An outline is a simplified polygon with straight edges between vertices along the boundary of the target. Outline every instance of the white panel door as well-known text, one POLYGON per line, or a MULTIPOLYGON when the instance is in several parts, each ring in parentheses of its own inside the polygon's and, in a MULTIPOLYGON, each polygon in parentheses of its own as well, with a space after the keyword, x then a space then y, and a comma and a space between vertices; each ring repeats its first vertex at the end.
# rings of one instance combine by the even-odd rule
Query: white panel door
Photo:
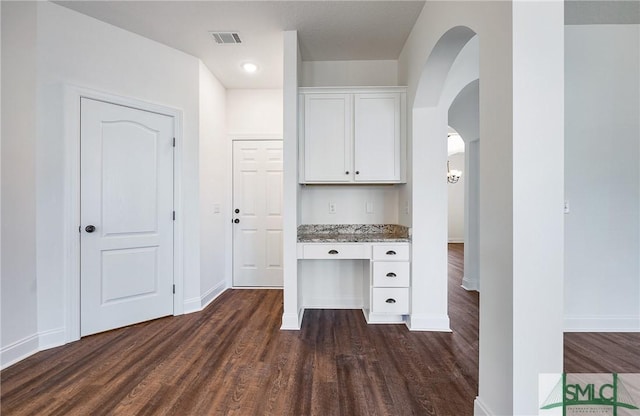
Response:
POLYGON ((281 287, 283 283, 282 197, 283 173, 282 141, 235 141, 233 148, 234 169, 233 178, 233 262, 234 266, 233 275, 234 287, 281 287))
POLYGON ((173 141, 174 121, 172 117, 119 105, 83 98, 81 102, 81 271, 81 336, 87 335, 168 315, 173 314, 173 141))
POLYGON ((304 101, 303 139, 304 147, 304 182, 349 182, 353 179, 352 162, 352 94, 304 94, 304 101))
POLYGON ((401 154, 400 93, 373 93, 371 94, 355 94, 355 125, 354 129, 355 181, 366 182, 399 181, 401 174, 401 154))

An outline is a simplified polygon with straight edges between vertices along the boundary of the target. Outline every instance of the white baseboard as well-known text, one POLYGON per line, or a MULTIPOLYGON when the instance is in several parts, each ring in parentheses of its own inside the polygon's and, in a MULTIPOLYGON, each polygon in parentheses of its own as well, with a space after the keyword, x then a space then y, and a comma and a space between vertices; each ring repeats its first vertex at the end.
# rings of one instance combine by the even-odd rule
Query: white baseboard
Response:
POLYGON ((446 332, 452 332, 450 328, 450 323, 448 315, 437 315, 415 314, 410 314, 407 320, 407 327, 412 331, 423 331, 446 332))
POLYGON ((67 344, 65 328, 61 327, 50 330, 44 331, 39 333, 39 350, 41 351, 60 346, 67 344))
POLYGON ((304 312, 304 308, 297 312, 299 313, 283 313, 282 320, 281 330, 300 330, 303 316, 304 312))
POLYGON ((479 283, 477 279, 478 278, 471 277, 467 277, 468 276, 463 276, 461 287, 468 291, 479 291, 479 283))
POLYGON ((187 299, 184 302, 184 308, 183 312, 184 314, 188 314, 200 311, 202 303, 201 302, 201 298, 199 297, 195 297, 187 299))
POLYGON ((39 351, 39 334, 34 334, 29 336, 8 345, 0 349, 0 369, 4 369, 28 357, 39 351))
POLYGON ((464 238, 460 239, 461 238, 450 238, 449 240, 448 238, 448 243, 463 244, 464 242, 464 238))
POLYGON ((227 289, 226 284, 226 280, 223 280, 222 282, 208 290, 201 298, 201 310, 204 309, 227 289))
POLYGON ((188 314, 198 312, 202 310, 223 292, 226 290, 226 280, 224 280, 217 285, 213 287, 206 292, 200 297, 195 297, 184 300, 184 309, 183 313, 188 314))
POLYGON ((474 416, 493 416, 493 414, 481 400, 478 396, 475 400, 474 403, 474 416))
POLYGON ((367 324, 399 324, 406 323, 405 316, 403 315, 395 315, 383 314, 367 313, 363 308, 363 313, 367 324))
POLYGON ((591 315, 575 315, 573 316, 569 315, 564 317, 564 332, 640 332, 640 316, 626 315, 591 315))
POLYGON ((229 288, 236 290, 283 290, 283 286, 232 286, 229 288))
POLYGON ((363 309, 363 298, 305 298, 303 303, 305 309, 363 309))

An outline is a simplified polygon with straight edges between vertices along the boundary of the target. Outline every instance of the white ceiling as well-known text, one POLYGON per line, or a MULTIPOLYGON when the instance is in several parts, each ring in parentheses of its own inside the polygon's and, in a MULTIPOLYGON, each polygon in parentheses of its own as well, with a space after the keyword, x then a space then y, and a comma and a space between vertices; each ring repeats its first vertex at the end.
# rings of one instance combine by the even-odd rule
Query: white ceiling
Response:
POLYGON ((304 60, 312 61, 331 60, 396 60, 424 5, 424 1, 326 1, 91 1, 56 1, 56 3, 193 55, 201 59, 227 88, 282 88, 282 30, 298 30, 301 53, 304 60), (244 43, 238 45, 217 45, 210 35, 209 31, 238 31, 244 43), (250 75, 241 72, 240 64, 250 60, 259 66, 258 73, 250 75))

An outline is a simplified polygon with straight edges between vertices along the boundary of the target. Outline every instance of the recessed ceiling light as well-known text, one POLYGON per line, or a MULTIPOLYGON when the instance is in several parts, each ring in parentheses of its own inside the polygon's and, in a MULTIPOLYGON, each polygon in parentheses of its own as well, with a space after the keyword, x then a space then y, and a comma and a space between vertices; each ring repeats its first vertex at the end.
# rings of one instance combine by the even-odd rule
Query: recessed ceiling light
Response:
POLYGON ((254 73, 257 71, 258 67, 256 64, 249 62, 247 62, 242 64, 242 68, 245 72, 250 73, 254 73))

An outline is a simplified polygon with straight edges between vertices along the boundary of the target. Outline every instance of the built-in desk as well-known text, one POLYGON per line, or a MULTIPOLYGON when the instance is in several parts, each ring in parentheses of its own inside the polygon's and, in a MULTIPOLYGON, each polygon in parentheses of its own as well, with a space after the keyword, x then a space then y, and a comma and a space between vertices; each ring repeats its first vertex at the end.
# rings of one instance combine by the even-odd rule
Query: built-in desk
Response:
MULTIPOLYGON (((405 323, 405 317, 410 311, 410 241, 405 228, 405 234, 399 233, 395 226, 380 226, 369 226, 362 229, 377 231, 385 227, 392 232, 350 233, 351 229, 346 228, 337 229, 334 225, 332 232, 306 233, 299 233, 297 248, 297 256, 299 260, 359 261, 362 266, 361 305, 364 315, 368 323, 405 323), (348 232, 334 232, 340 230, 348 232)), ((335 308, 337 303, 328 301, 326 305, 316 302, 307 308, 335 308)), ((335 284, 335 281, 327 277, 327 284, 335 284)), ((324 279, 315 275, 316 279, 324 279)), ((352 228, 359 226, 347 225, 352 228)), ((353 286, 350 280, 347 284, 353 286)), ((304 274, 300 278, 305 279, 304 274)))

